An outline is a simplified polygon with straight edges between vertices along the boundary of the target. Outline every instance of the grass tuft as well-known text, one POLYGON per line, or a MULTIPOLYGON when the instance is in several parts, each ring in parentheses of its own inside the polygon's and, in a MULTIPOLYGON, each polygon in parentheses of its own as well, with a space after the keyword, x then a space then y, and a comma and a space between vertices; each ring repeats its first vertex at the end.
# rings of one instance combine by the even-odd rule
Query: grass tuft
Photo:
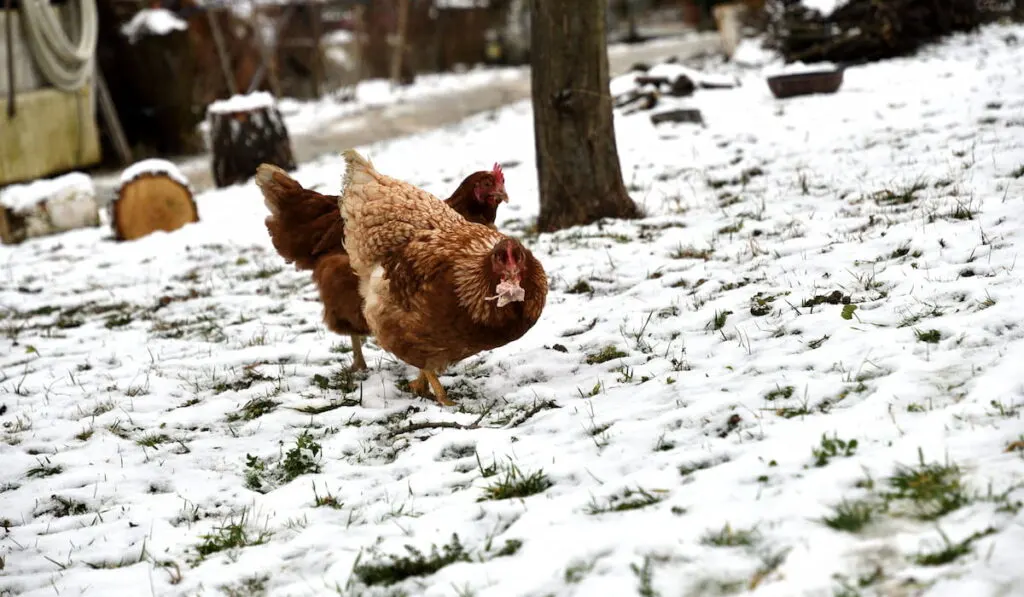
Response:
POLYGON ((619 358, 627 357, 628 353, 622 351, 613 345, 609 345, 595 353, 588 354, 585 361, 586 363, 591 365, 604 363, 619 358))
POLYGON ((386 555, 379 561, 356 565, 353 570, 354 575, 365 585, 370 586, 380 585, 387 586, 415 577, 429 576, 454 563, 470 561, 470 555, 460 541, 457 535, 453 534, 450 542, 439 550, 436 544, 432 546, 429 554, 424 554, 413 546, 405 545, 408 555, 386 555))
POLYGON ((837 505, 833 507, 833 514, 824 517, 822 521, 825 525, 835 530, 855 533, 861 530, 870 523, 877 509, 876 505, 864 500, 850 501, 844 500, 837 505))
POLYGON ((733 529, 727 522, 720 530, 714 531, 708 531, 701 539, 702 544, 721 547, 750 546, 754 545, 760 538, 758 531, 754 528, 748 529, 733 529))
POLYGON ((509 498, 523 498, 540 493, 551 487, 553 483, 542 470, 538 470, 528 475, 524 475, 515 465, 510 464, 506 469, 504 477, 488 486, 484 489, 484 495, 476 501, 511 499, 509 498))
POLYGON ((266 543, 272 536, 272 532, 266 528, 259 530, 252 528, 249 519, 249 510, 245 510, 236 518, 229 518, 223 525, 216 527, 212 533, 201 535, 201 541, 195 548, 199 562, 211 555, 227 550, 262 544, 266 543))
POLYGON ((586 510, 588 514, 594 515, 612 512, 618 512, 641 509, 661 502, 663 498, 655 495, 645 489, 638 487, 634 490, 626 489, 619 495, 614 495, 608 498, 606 504, 599 504, 596 499, 592 499, 586 510))

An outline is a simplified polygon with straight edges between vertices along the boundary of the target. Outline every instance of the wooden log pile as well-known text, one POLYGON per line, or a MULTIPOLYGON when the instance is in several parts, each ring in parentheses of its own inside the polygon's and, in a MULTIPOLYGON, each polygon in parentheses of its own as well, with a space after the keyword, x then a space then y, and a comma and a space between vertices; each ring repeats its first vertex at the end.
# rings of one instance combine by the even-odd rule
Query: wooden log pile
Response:
POLYGON ((826 61, 842 64, 853 64, 874 61, 911 54, 921 46, 956 32, 971 31, 993 16, 982 9, 983 3, 973 0, 849 0, 827 16, 806 7, 798 0, 768 0, 765 7, 769 17, 767 29, 769 45, 781 53, 787 62, 801 61, 807 63, 826 61))

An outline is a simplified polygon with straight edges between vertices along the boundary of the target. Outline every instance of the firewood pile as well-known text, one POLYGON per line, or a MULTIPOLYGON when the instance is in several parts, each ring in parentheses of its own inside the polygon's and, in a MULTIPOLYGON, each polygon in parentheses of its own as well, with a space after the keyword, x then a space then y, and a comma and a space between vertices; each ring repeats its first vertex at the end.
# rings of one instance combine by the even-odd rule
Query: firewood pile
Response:
MULTIPOLYGON (((612 84, 613 106, 626 114, 651 110, 662 104, 662 98, 682 98, 691 96, 699 90, 726 89, 738 86, 740 82, 731 76, 709 75, 672 61, 652 66, 641 64, 634 65, 630 73, 617 78, 612 84)), ((673 108, 652 113, 650 119, 655 125, 665 122, 685 122, 704 125, 704 121, 699 110, 686 108, 673 108)))
POLYGON ((983 3, 971 0, 848 0, 827 16, 807 7, 798 0, 768 0, 765 7, 769 20, 766 32, 770 46, 781 53, 786 62, 798 61, 807 63, 825 61, 850 64, 868 62, 910 54, 923 45, 953 33, 971 31, 991 17, 979 8, 983 3))

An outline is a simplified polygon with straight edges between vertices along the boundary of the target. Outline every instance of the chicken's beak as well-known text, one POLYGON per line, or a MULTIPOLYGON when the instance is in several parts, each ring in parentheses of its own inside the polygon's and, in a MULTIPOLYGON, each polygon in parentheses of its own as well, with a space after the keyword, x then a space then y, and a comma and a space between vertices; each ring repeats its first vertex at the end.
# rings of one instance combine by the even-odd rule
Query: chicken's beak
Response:
POLYGON ((510 200, 504 190, 492 192, 489 198, 492 206, 496 207, 501 203, 506 203, 510 200))

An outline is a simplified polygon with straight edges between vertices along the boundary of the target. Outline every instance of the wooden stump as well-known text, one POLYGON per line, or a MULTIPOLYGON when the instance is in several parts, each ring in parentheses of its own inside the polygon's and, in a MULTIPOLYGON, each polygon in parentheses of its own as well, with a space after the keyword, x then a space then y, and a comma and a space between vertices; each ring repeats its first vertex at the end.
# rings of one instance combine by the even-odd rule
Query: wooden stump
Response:
POLYGON ((149 159, 137 163, 125 170, 121 177, 121 182, 117 195, 110 208, 111 225, 118 241, 134 240, 158 231, 171 232, 189 223, 199 221, 197 207, 187 180, 177 168, 169 162, 157 159, 149 159))
POLYGON ((90 177, 83 173, 75 172, 52 179, 41 179, 29 184, 8 186, 0 194, 0 239, 6 244, 17 244, 27 239, 46 236, 76 229, 100 226, 99 211, 95 196, 95 189, 90 177))
POLYGON ((294 170, 296 166, 288 133, 280 113, 275 104, 273 96, 264 91, 251 94, 234 96, 230 99, 215 102, 209 106, 208 113, 213 159, 213 176, 216 187, 223 187, 246 181, 255 175, 256 168, 262 163, 270 163, 286 170, 294 170))

